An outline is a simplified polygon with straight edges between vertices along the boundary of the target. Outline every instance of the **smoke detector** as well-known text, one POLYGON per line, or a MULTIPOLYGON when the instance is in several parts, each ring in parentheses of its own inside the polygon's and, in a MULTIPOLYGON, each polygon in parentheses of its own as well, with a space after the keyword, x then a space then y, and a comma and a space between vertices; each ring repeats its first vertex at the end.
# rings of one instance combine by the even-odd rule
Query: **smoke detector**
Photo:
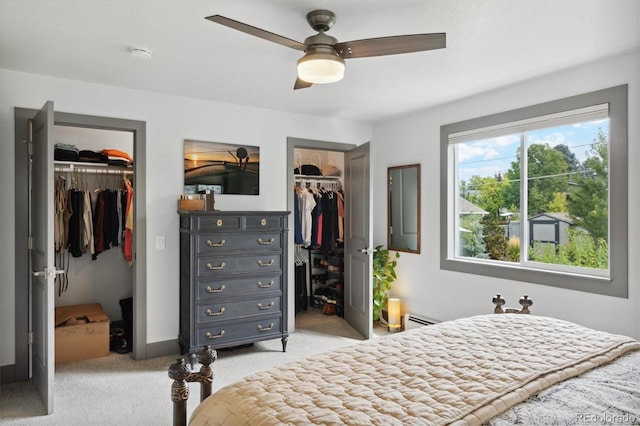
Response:
POLYGON ((135 58, 141 60, 148 60, 151 58, 152 54, 153 53, 149 50, 144 48, 134 48, 130 49, 130 55, 135 58))

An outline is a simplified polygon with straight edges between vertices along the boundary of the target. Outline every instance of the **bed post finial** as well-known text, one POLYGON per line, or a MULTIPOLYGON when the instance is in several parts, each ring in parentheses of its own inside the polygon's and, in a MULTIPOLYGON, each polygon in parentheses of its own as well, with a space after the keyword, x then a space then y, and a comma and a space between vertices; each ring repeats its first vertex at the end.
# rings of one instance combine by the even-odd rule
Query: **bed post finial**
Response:
POLYGON ((214 375, 211 364, 217 360, 217 353, 210 345, 206 345, 202 350, 197 353, 197 359, 201 366, 199 374, 206 380, 201 381, 201 401, 202 401, 212 394, 212 383, 214 375))
POLYGON ((519 303, 523 308, 521 309, 521 313, 525 313, 528 314, 530 313, 529 308, 534 303, 527 297, 529 296, 525 294, 519 301, 519 303))
POLYGON ((522 307, 521 309, 511 308, 508 307, 506 308, 501 307, 505 304, 505 299, 503 299, 499 293, 491 301, 497 306, 493 309, 495 314, 509 313, 526 314, 530 314, 529 307, 533 304, 532 300, 528 298, 528 295, 524 295, 520 298, 519 302, 522 307))
POLYGON ((492 301, 496 306, 494 310, 494 313, 498 314, 499 313, 504 313, 504 309, 503 311, 502 306, 506 303, 504 299, 502 298, 500 293, 498 293, 492 300, 492 301))
POLYGON ((171 398, 173 402, 173 426, 182 426, 186 425, 186 416, 187 402, 189 395, 189 388, 185 379, 189 376, 190 372, 183 358, 178 358, 175 363, 171 364, 168 373, 169 377, 174 380, 171 389, 171 398))
POLYGON ((187 383, 196 382, 200 383, 201 387, 201 402, 212 394, 213 371, 211 365, 217 358, 217 352, 208 345, 196 354, 198 362, 202 365, 199 372, 191 372, 183 358, 179 358, 176 362, 171 365, 168 371, 169 377, 175 381, 172 384, 171 398, 173 402, 173 426, 185 426, 187 423, 187 401, 189 397, 189 388, 187 383))

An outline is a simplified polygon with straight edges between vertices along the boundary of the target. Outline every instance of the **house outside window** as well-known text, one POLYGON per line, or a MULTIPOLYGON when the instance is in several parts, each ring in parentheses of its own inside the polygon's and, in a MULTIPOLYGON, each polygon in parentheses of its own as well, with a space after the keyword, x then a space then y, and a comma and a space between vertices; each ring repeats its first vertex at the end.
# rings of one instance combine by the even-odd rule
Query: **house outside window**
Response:
POLYGON ((441 268, 536 283, 622 297, 628 296, 627 270, 627 85, 443 126, 441 132, 441 222, 441 268))

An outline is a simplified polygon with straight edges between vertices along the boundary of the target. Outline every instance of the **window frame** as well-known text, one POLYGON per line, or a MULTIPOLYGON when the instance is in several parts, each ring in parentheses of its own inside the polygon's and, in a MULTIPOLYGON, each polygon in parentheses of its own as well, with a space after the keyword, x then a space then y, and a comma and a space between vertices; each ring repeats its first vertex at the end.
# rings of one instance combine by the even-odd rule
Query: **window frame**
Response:
POLYGON ((628 297, 628 88, 626 84, 588 93, 441 126, 440 131, 440 241, 440 269, 538 284, 579 291, 624 298, 628 297), (537 268, 533 265, 511 264, 490 260, 455 257, 455 227, 457 222, 455 204, 456 198, 454 157, 450 154, 449 135, 457 134, 483 128, 501 125, 598 105, 609 104, 609 269, 610 273, 608 277, 581 274, 578 268, 570 272, 537 268))

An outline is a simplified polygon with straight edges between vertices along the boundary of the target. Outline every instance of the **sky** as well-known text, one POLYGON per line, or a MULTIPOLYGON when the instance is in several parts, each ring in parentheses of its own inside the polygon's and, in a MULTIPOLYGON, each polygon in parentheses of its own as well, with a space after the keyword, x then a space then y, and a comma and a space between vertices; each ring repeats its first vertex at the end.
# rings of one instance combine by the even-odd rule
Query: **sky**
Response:
MULTIPOLYGON (((457 144, 459 180, 468 182, 473 175, 480 175, 481 177, 494 176, 498 173, 504 175, 516 159, 520 138, 519 134, 515 134, 457 144)), ((529 144, 546 143, 552 148, 559 144, 567 145, 581 163, 586 159, 591 145, 596 137, 600 128, 608 135, 608 119, 572 124, 534 131, 527 133, 527 140, 529 144)))

